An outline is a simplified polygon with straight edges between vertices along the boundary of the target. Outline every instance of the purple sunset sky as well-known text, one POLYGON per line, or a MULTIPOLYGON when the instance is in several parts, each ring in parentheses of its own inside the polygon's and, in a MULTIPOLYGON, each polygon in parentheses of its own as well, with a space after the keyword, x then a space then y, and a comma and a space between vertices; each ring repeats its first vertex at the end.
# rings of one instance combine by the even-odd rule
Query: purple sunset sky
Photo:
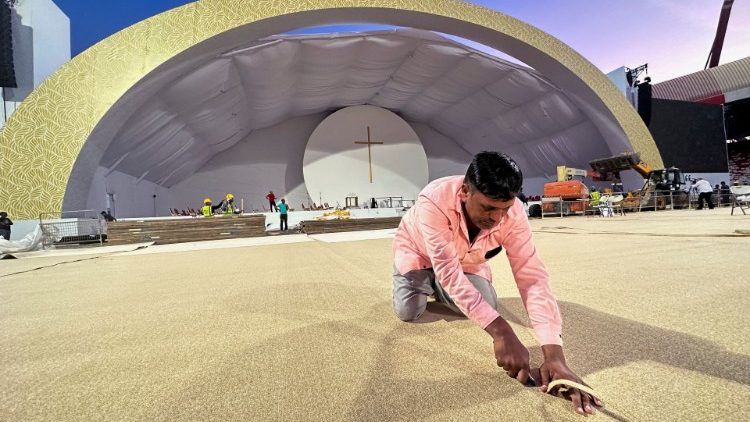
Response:
MULTIPOLYGON (((604 0, 473 0, 472 2, 518 18, 558 38, 576 50, 605 73, 621 66, 635 67, 644 63, 649 63, 649 74, 655 83, 703 69, 714 37, 723 0, 640 0, 626 1, 604 0)), ((54 0, 71 19, 72 55, 74 55, 123 28, 162 11, 190 2, 186 0, 137 0, 123 1, 79 0, 54 0)), ((720 62, 727 63, 750 55, 750 1, 736 0, 732 12, 720 62)))
MULTIPOLYGON (((648 62, 652 82, 659 82, 703 69, 715 35, 723 0, 642 0, 626 1, 604 0, 554 0, 534 1, 512 0, 474 0, 473 2, 512 16, 541 29, 571 46, 605 73, 621 66, 635 67, 648 62)), ((726 63, 750 56, 750 2, 746 0, 736 0, 733 6, 720 63, 726 63)))

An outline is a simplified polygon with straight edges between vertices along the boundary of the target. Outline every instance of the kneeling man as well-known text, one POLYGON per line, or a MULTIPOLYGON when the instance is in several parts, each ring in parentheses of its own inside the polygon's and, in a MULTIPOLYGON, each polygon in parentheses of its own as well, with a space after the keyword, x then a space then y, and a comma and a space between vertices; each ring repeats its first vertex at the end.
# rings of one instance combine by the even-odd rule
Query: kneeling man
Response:
MULTIPOLYGON (((393 307, 396 314, 403 321, 415 321, 424 313, 429 296, 471 319, 493 337, 495 360, 510 376, 525 384, 530 380, 529 352, 498 312, 496 292, 491 284, 491 273, 487 260, 498 254, 504 246, 519 292, 545 357, 537 379, 543 392, 552 380, 563 379, 583 383, 567 366, 563 352, 561 336, 561 318, 557 303, 549 287, 548 275, 535 249, 529 224, 522 203, 515 198, 522 186, 522 174, 516 163, 506 155, 494 152, 481 152, 474 157, 465 176, 454 176, 437 179, 426 186, 400 223, 394 241, 393 307)), ((581 414, 594 414, 594 405, 603 405, 599 400, 582 391, 571 389, 571 397, 576 411, 581 414)))

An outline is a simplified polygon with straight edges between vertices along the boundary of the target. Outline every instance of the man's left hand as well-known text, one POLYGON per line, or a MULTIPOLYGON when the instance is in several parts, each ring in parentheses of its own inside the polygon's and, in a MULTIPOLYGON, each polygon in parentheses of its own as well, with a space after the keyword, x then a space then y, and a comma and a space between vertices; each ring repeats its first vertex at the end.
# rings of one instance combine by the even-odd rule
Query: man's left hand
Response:
MULTIPOLYGON (((541 392, 546 392, 550 382, 559 379, 564 379, 572 381, 588 386, 584 381, 568 368, 562 351, 562 347, 558 345, 543 345, 544 362, 540 369, 541 380, 536 380, 541 383, 540 388, 541 392)), ((576 412, 585 416, 596 413, 594 406, 604 406, 600 399, 591 396, 585 392, 572 388, 567 393, 572 401, 576 412)), ((556 388, 548 393, 555 394, 557 389, 556 388)))

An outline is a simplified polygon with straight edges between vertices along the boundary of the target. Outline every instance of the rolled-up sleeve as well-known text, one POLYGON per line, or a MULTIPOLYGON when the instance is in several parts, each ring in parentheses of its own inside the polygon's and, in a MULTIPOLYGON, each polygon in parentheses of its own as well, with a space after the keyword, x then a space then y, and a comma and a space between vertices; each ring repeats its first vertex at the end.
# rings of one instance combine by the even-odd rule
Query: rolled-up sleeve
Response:
POLYGON ((494 307, 484 300, 481 294, 468 279, 462 269, 455 245, 449 219, 439 207, 427 198, 420 197, 418 221, 420 231, 423 238, 427 254, 432 264, 437 279, 456 305, 468 318, 484 328, 500 315, 494 307))
POLYGON ((533 328, 540 344, 551 344, 562 345, 561 335, 562 321, 558 305, 549 285, 549 277, 543 264, 539 257, 532 239, 531 230, 528 220, 523 217, 517 217, 510 228, 504 244, 509 262, 521 297, 530 319, 533 328))

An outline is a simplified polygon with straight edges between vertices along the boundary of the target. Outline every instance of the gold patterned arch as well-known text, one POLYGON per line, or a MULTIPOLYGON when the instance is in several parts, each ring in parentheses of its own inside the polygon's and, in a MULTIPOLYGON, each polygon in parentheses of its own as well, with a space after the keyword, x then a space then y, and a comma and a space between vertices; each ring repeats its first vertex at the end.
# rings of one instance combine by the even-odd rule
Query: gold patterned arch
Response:
POLYGON ((0 134, 0 207, 16 219, 37 218, 40 212, 62 211, 67 189, 74 189, 78 182, 72 175, 74 165, 92 169, 99 164, 78 156, 99 122, 119 99, 140 80, 163 64, 189 49, 209 46, 221 41, 221 34, 242 28, 257 39, 305 26, 358 22, 380 23, 438 31, 473 40, 505 52, 540 70, 555 84, 574 91, 598 113, 609 114, 619 125, 618 130, 645 161, 657 166, 662 165, 661 157, 649 132, 633 108, 600 71, 576 52, 555 38, 510 16, 457 0, 271 0, 265 1, 201 0, 163 13, 138 23, 107 38, 72 59, 38 87, 21 105, 0 134))

